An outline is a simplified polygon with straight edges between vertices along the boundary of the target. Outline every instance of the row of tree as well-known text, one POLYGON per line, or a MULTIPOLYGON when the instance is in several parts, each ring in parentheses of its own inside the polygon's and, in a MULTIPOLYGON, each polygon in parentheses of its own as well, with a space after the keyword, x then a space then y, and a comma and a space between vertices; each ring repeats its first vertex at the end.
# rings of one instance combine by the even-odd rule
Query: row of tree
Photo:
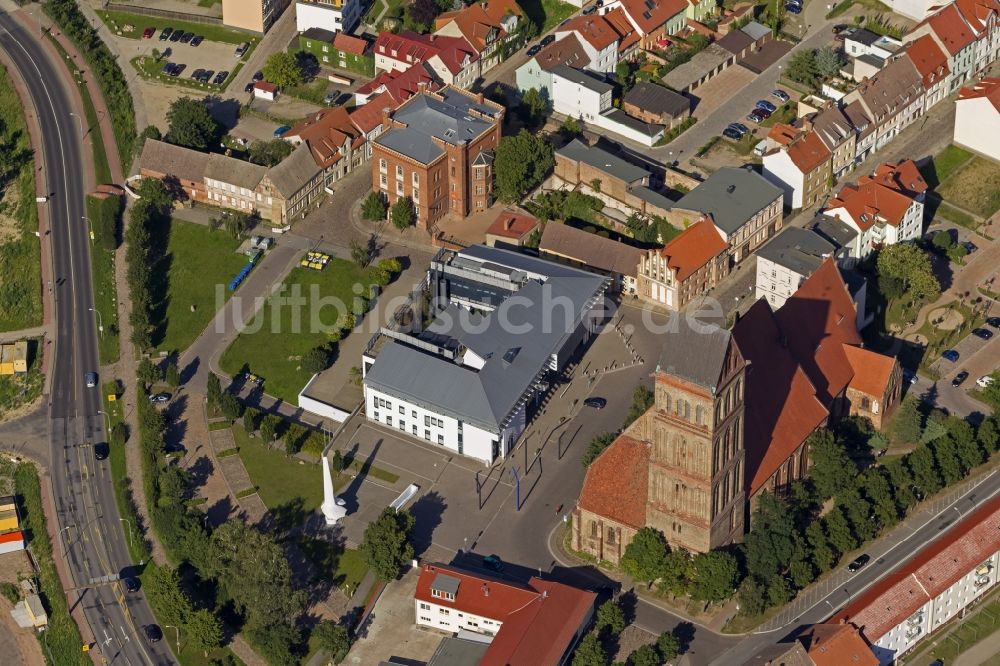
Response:
MULTIPOLYGON (((574 652, 572 666, 609 666, 609 653, 617 652, 617 640, 626 625, 625 612, 615 600, 608 600, 598 607, 595 617, 593 630, 583 637, 574 652)), ((628 656, 627 663, 631 666, 659 666, 676 658, 687 650, 689 641, 690 627, 682 624, 670 632, 662 632, 654 644, 645 644, 639 647, 628 656)))
POLYGON ((130 323, 132 327, 132 341, 138 350, 145 350, 152 346, 154 330, 161 323, 155 320, 160 317, 158 306, 163 296, 165 277, 161 273, 169 226, 169 213, 171 198, 162 182, 156 179, 142 179, 137 188, 138 198, 130 209, 130 222, 126 235, 127 247, 126 252, 127 276, 132 304, 130 323))

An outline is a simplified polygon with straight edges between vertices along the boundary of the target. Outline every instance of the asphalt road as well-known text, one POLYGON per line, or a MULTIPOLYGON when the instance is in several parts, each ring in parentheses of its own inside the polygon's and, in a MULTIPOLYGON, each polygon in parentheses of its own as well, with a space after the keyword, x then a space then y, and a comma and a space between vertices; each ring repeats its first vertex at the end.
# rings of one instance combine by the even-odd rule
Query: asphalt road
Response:
POLYGON ((53 545, 55 555, 65 557, 77 588, 68 592, 69 605, 82 607, 96 642, 92 647, 110 664, 169 664, 174 663, 165 642, 149 645, 141 629, 155 620, 142 592, 126 595, 116 576, 131 573, 132 563, 125 543, 126 525, 120 521, 113 493, 109 461, 95 461, 93 444, 106 441, 99 388, 85 388, 84 373, 98 370, 96 321, 94 315, 87 227, 84 221, 84 158, 81 148, 79 115, 71 114, 72 106, 60 73, 38 41, 7 14, 0 12, 0 44, 22 74, 36 110, 44 142, 38 174, 50 199, 47 204, 52 234, 56 325, 54 341, 46 353, 54 353, 50 407, 51 475, 58 516, 59 543, 53 545), (94 582, 108 576, 111 582, 94 582))

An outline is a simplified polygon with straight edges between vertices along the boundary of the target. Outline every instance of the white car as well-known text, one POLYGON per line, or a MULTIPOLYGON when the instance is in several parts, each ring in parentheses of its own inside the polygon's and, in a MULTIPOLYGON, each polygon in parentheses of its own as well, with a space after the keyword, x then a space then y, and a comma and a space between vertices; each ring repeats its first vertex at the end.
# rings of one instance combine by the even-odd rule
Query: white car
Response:
POLYGON ((992 375, 987 375, 979 378, 976 383, 979 387, 986 388, 992 383, 993 379, 992 375))

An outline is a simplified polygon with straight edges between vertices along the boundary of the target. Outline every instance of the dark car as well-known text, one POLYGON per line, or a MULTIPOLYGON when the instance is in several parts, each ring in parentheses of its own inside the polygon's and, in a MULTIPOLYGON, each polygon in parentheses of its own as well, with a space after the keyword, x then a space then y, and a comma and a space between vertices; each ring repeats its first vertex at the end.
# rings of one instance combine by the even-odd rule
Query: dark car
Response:
POLYGON ((143 36, 142 34, 143 39, 151 39, 155 32, 155 27, 148 27, 144 29, 143 36))
POLYGON ((776 109, 775 105, 765 100, 758 100, 756 103, 756 108, 765 110, 769 112, 769 113, 773 113, 776 109))
POLYGON ((191 77, 189 78, 197 80, 200 78, 204 71, 205 70, 201 68, 197 68, 191 73, 191 77))
POLYGON ((254 84, 253 82, 249 82, 245 87, 245 93, 250 93, 252 92, 254 88, 254 84))
POLYGON ((151 624, 144 627, 144 632, 147 639, 150 643, 155 643, 161 640, 163 636, 162 631, 158 625, 151 624))
POLYGON ((785 5, 786 12, 787 11, 794 14, 800 14, 802 11, 802 6, 797 4, 789 3, 785 5))
POLYGON ((209 81, 215 73, 215 70, 205 70, 199 80, 203 83, 208 83, 209 81))
POLYGON ((728 127, 734 129, 742 135, 747 133, 750 131, 748 127, 742 123, 736 122, 732 122, 728 127))
POLYGON ((918 382, 918 376, 913 370, 905 369, 901 372, 904 379, 908 384, 912 384, 918 382))
POLYGON ((960 359, 960 353, 953 349, 950 349, 942 352, 942 358, 951 362, 956 362, 960 359))
POLYGON ((772 111, 766 108, 756 107, 753 111, 762 116, 765 119, 769 118, 773 113, 772 111))
POLYGON ((969 374, 968 372, 963 370, 956 375, 953 379, 951 383, 953 387, 958 387, 968 378, 969 374))
POLYGON ((583 10, 582 13, 584 15, 590 15, 594 14, 597 10, 598 9, 596 6, 592 6, 588 8, 583 10))
POLYGON ((186 64, 175 64, 173 69, 170 74, 174 77, 179 76, 186 68, 186 64))
POLYGON ((225 81, 229 74, 229 71, 219 71, 211 82, 215 85, 221 85, 225 81))
POLYGON ((176 30, 171 33, 169 37, 169 41, 176 42, 180 41, 183 36, 183 32, 180 30, 176 30))
POLYGON ((993 333, 987 329, 981 328, 977 328, 972 331, 972 334, 979 338, 984 340, 988 340, 993 337, 993 333))
POLYGON ((503 569, 503 562, 497 555, 491 554, 482 558, 483 566, 495 572, 501 572, 503 569))
POLYGON ((599 397, 591 397, 584 400, 584 404, 585 406, 597 409, 603 409, 607 404, 606 399, 599 397))
POLYGON ((762 122, 768 117, 764 115, 764 111, 761 109, 755 109, 746 116, 746 119, 750 121, 758 124, 762 122))
POLYGON ((866 554, 863 554, 859 556, 848 565, 848 571, 853 573, 858 571, 866 565, 870 560, 870 556, 866 554))
POLYGON ((96 460, 101 461, 107 459, 110 451, 108 443, 98 443, 94 445, 94 455, 96 460))
POLYGON ((190 44, 195 47, 199 46, 202 42, 204 38, 199 35, 195 35, 191 40, 190 44))
POLYGON ((537 44, 530 47, 527 51, 527 56, 532 57, 538 54, 542 47, 537 44))
POLYGON ((262 71, 259 71, 255 72, 252 78, 254 82, 260 81, 263 80, 264 76, 262 71))
POLYGON ((186 44, 191 42, 195 35, 190 32, 186 32, 181 35, 180 42, 186 44))
POLYGON ((150 401, 151 402, 157 403, 169 401, 171 396, 170 393, 165 392, 162 392, 148 396, 150 401))
POLYGON ((731 139, 735 141, 739 141, 744 135, 732 127, 728 127, 723 130, 722 135, 727 138, 731 139))
POLYGON ((86 372, 85 375, 85 383, 87 388, 93 388, 96 386, 98 379, 98 375, 94 372, 86 372))
POLYGON ((138 591, 140 587, 139 579, 132 577, 127 577, 123 579, 123 583, 125 588, 128 593, 133 593, 138 591))
POLYGON ((972 241, 967 241, 961 244, 969 254, 975 252, 978 248, 972 241))
POLYGON ((555 41, 555 35, 549 34, 544 37, 540 42, 541 47, 547 46, 555 41))
POLYGON ((161 73, 165 75, 169 75, 171 72, 173 68, 173 63, 172 63, 167 62, 163 67, 161 71, 161 73))
POLYGON ((986 320, 986 323, 990 326, 996 328, 1000 328, 1000 317, 991 317, 986 320))
POLYGON ((173 29, 170 27, 165 27, 161 32, 159 38, 160 41, 165 41, 169 39, 173 32, 173 29))

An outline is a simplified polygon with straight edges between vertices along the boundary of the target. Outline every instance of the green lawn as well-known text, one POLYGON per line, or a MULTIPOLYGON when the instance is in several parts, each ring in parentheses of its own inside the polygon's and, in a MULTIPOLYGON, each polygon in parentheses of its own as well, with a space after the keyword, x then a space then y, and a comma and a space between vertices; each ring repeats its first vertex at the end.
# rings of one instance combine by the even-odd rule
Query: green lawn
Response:
POLYGON ((41 371, 42 359, 41 359, 38 339, 33 339, 28 342, 29 365, 27 373, 14 375, 0 376, 0 417, 24 405, 30 404, 41 395, 44 383, 44 377, 41 371))
MULTIPOLYGON (((126 540, 133 563, 148 559, 150 555, 148 547, 136 531, 138 517, 127 473, 125 447, 110 447, 109 456, 110 467, 116 502, 121 517, 130 521, 130 525, 122 523, 121 528, 125 530, 126 540), (131 527, 132 533, 127 532, 131 527)), ((105 426, 110 434, 110 429, 123 420, 123 403, 118 400, 109 401, 108 396, 117 395, 118 381, 111 381, 103 384, 102 389, 103 408, 106 415, 105 426)), ((127 439, 126 446, 130 445, 127 439)))
POLYGON ((941 202, 936 210, 935 215, 975 231, 982 223, 970 215, 946 203, 941 202))
POLYGON ((98 340, 100 361, 102 365, 116 362, 119 358, 120 352, 117 322, 117 314, 115 284, 115 256, 113 252, 104 249, 97 244, 91 243, 91 264, 94 294, 94 307, 100 313, 99 323, 103 325, 103 332, 99 336, 98 340))
POLYGON ((168 245, 168 293, 165 317, 165 329, 159 339, 154 338, 154 344, 158 349, 171 351, 186 349, 204 330, 221 304, 217 302, 217 294, 223 294, 226 301, 233 294, 228 289, 229 283, 247 262, 247 257, 235 252, 240 243, 222 230, 213 230, 206 226, 173 219, 170 225, 170 235, 168 245))
POLYGON ((942 183, 960 166, 972 158, 973 154, 963 149, 953 145, 949 145, 921 168, 921 172, 927 182, 929 187, 933 189, 937 187, 942 183))
POLYGON ((1000 208, 1000 165, 978 156, 977 155, 954 170, 948 178, 942 180, 937 192, 946 200, 985 218, 989 217, 1000 208))
POLYGON ((360 583, 369 568, 362 553, 355 549, 340 549, 329 542, 308 537, 300 537, 296 543, 303 553, 321 573, 321 578, 329 580, 329 573, 333 571, 332 584, 342 589, 346 587, 352 590, 360 583))
MULTIPOLYGON (((165 27, 171 27, 175 30, 180 30, 202 36, 206 40, 226 43, 237 44, 248 42, 251 46, 244 58, 249 57, 249 51, 259 42, 259 36, 222 26, 181 21, 173 19, 162 18, 115 11, 98 10, 97 14, 108 26, 112 31, 118 33, 120 29, 126 25, 132 25, 134 29, 130 32, 122 32, 121 36, 138 40, 142 38, 142 32, 147 27, 154 27, 157 31, 151 41, 158 44, 160 31, 165 27)), ((171 42, 161 42, 169 46, 171 42)))
POLYGON ((779 106, 775 112, 761 123, 761 127, 770 127, 780 122, 787 124, 792 122, 796 117, 796 108, 790 103, 779 106))
POLYGON ((13 169, 5 176, 0 170, 0 272, 0 331, 13 331, 42 324, 42 300, 40 266, 40 245, 35 233, 38 229, 38 216, 31 145, 25 122, 24 109, 6 69, 0 66, 0 149, 12 163, 13 169))
POLYGON ((338 304, 345 304, 349 307, 355 297, 352 287, 357 284, 364 284, 366 289, 371 283, 367 271, 346 260, 332 258, 324 271, 318 271, 297 267, 290 272, 281 290, 267 301, 250 328, 259 327, 260 331, 241 333, 220 358, 221 368, 232 376, 239 373, 245 365, 254 373, 265 379, 264 390, 269 394, 296 405, 299 392, 312 375, 300 368, 300 358, 311 349, 331 342, 324 330, 311 330, 314 313, 320 326, 333 328, 343 310, 338 304), (306 300, 305 307, 299 308, 282 304, 286 297, 300 295, 306 300), (295 314, 300 315, 295 322, 295 314))
POLYGON ((570 4, 556 0, 522 0, 518 3, 530 21, 541 27, 540 34, 544 35, 580 9, 570 4))
POLYGON ((241 426, 235 425, 233 431, 240 456, 254 485, 258 487, 258 492, 265 505, 272 509, 301 501, 301 508, 306 511, 311 511, 319 507, 323 500, 322 473, 319 465, 305 463, 297 458, 289 456, 276 448, 266 447, 259 438, 250 438, 241 426))

